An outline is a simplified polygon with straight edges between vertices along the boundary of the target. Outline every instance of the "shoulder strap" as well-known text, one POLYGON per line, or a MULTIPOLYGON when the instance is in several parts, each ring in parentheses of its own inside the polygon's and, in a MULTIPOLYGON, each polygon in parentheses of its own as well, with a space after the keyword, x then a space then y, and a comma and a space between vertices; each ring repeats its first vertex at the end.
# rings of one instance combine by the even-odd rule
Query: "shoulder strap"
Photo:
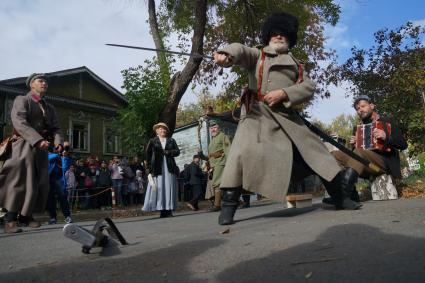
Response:
MULTIPOLYGON (((261 100, 262 96, 261 89, 262 85, 263 71, 265 58, 265 54, 264 49, 261 49, 261 59, 259 69, 257 85, 257 94, 258 100, 262 101, 261 100)), ((303 82, 303 64, 300 63, 293 55, 289 53, 289 55, 295 62, 298 68, 298 78, 296 82, 296 84, 299 84, 303 82)))
POLYGON ((299 60, 294 57, 290 52, 289 54, 293 60, 294 60, 297 65, 298 69, 298 78, 296 82, 296 84, 302 83, 303 81, 303 64, 301 64, 299 60))

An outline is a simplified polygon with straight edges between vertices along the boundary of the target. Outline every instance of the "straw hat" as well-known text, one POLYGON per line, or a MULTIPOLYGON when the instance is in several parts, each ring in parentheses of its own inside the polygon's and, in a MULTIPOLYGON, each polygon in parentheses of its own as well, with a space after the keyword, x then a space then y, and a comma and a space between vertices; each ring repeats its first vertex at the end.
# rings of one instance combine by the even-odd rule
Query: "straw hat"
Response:
POLYGON ((168 132, 169 132, 169 128, 168 127, 165 123, 161 122, 158 123, 153 126, 153 131, 156 132, 157 128, 162 127, 166 129, 167 131, 168 132))

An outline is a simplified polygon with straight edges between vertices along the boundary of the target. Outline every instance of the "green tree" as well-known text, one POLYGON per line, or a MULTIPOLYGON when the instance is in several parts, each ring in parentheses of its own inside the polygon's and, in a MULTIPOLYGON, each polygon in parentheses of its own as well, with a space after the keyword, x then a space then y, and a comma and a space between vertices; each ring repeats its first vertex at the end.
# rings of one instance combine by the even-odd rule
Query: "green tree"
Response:
POLYGON ((340 68, 340 79, 351 81, 353 86, 349 88, 349 94, 356 96, 362 94, 369 95, 377 106, 379 113, 393 116, 400 124, 402 130, 409 143, 409 154, 413 155, 425 151, 425 100, 424 96, 425 86, 425 51, 424 47, 425 29, 409 22, 394 30, 383 29, 375 33, 375 45, 367 50, 352 47, 352 56, 340 68))
POLYGON ((355 115, 349 115, 341 114, 332 120, 331 124, 329 125, 328 130, 330 134, 335 134, 349 142, 350 139, 353 133, 353 127, 359 124, 359 118, 355 115))
POLYGON ((167 95, 167 89, 161 77, 161 73, 159 70, 159 64, 152 61, 145 61, 145 66, 140 66, 121 71, 124 78, 123 86, 126 91, 124 94, 128 101, 128 107, 119 111, 119 122, 123 141, 128 147, 129 154, 134 155, 142 155, 143 149, 140 145, 145 144, 147 140, 152 134, 152 126, 157 122, 157 117, 151 113, 158 113, 163 109, 167 95))
POLYGON ((200 116, 204 115, 208 112, 220 113, 228 111, 232 111, 236 105, 236 101, 237 97, 229 95, 221 94, 215 96, 205 88, 198 94, 198 99, 196 103, 192 103, 185 105, 180 105, 177 111, 177 121, 176 123, 177 127, 187 124, 191 123, 198 120, 200 116))
POLYGON ((311 124, 322 130, 323 132, 327 133, 329 132, 328 128, 330 127, 321 121, 317 119, 313 119, 311 122, 311 124))
POLYGON ((177 127, 179 127, 190 123, 195 122, 204 114, 204 111, 202 107, 199 103, 189 103, 191 104, 184 105, 180 105, 177 111, 176 126, 177 127))
MULTIPOLYGON (((306 67, 312 77, 318 84, 317 92, 324 96, 329 96, 329 92, 326 87, 337 78, 335 74, 335 67, 334 52, 325 50, 324 45, 323 25, 328 24, 335 25, 339 18, 340 8, 330 0, 296 0, 291 1, 269 0, 253 0, 249 1, 235 0, 193 0, 162 0, 157 11, 154 0, 148 0, 149 22, 151 32, 155 45, 159 49, 164 49, 171 34, 177 34, 179 39, 179 46, 182 50, 200 54, 209 53, 230 42, 239 42, 252 46, 258 44, 261 24, 267 16, 274 12, 284 10, 298 16, 300 20, 299 44, 293 51, 298 58, 307 61, 306 67), (329 61, 328 66, 324 69, 318 66, 320 61, 329 61)), ((183 70, 174 72, 171 68, 174 59, 161 52, 157 52, 158 60, 163 84, 168 86, 165 105, 159 113, 156 119, 166 122, 173 132, 176 122, 176 113, 181 99, 192 80, 196 75, 196 82, 209 86, 217 83, 218 68, 209 62, 193 57, 181 59, 184 65, 183 70)), ((246 75, 235 66, 235 78, 232 83, 225 84, 226 89, 221 100, 225 106, 246 81, 246 75)))

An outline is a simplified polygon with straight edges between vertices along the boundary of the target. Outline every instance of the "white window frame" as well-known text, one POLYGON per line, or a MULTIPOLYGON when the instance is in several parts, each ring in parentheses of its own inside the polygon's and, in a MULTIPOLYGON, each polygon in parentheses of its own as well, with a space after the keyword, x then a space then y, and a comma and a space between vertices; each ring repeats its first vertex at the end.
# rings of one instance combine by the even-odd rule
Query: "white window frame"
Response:
POLYGON ((103 154, 106 155, 121 155, 122 151, 121 142, 121 137, 119 133, 116 133, 116 135, 114 135, 115 139, 115 144, 116 152, 107 152, 107 142, 106 135, 107 127, 111 127, 115 120, 113 119, 109 119, 107 120, 103 120, 103 154))
POLYGON ((74 152, 89 153, 90 153, 91 135, 91 127, 90 120, 71 118, 69 120, 69 130, 68 135, 70 143, 71 148, 74 152), (77 149, 73 147, 74 142, 73 131, 73 125, 75 124, 86 124, 87 126, 87 149, 85 150, 77 149))

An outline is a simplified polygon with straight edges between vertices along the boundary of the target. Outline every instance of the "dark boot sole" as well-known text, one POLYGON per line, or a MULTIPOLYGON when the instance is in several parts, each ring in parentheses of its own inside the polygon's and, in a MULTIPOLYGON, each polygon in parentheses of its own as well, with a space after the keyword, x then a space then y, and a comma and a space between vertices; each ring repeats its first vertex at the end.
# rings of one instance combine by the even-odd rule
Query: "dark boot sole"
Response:
POLYGON ((223 220, 219 218, 218 222, 220 226, 221 225, 233 225, 235 223, 233 219, 229 220, 231 219, 223 220))

